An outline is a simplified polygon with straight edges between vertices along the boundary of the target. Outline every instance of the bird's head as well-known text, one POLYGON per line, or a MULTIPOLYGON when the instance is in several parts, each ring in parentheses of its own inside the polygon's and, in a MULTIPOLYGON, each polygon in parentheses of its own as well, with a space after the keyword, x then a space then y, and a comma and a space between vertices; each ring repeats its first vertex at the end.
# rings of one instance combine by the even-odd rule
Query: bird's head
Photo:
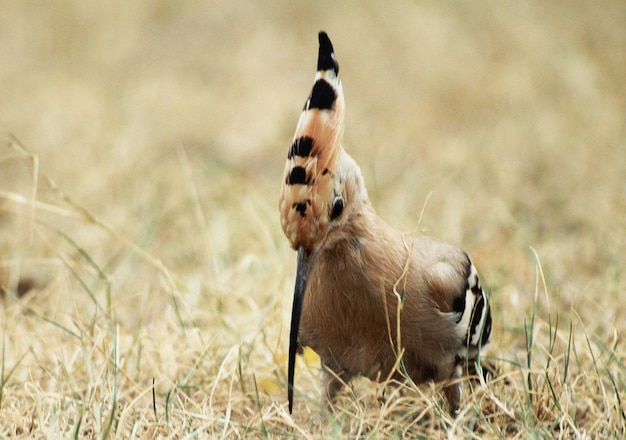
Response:
POLYGON ((319 32, 319 52, 314 85, 300 116, 292 143, 288 151, 279 204, 282 228, 292 247, 298 251, 297 269, 291 327, 289 366, 289 403, 291 412, 293 393, 293 372, 298 329, 302 303, 309 275, 320 253, 346 235, 345 225, 349 223, 362 202, 367 202, 367 196, 359 167, 342 147, 345 113, 343 89, 339 76, 339 68, 331 41, 325 32, 319 32))

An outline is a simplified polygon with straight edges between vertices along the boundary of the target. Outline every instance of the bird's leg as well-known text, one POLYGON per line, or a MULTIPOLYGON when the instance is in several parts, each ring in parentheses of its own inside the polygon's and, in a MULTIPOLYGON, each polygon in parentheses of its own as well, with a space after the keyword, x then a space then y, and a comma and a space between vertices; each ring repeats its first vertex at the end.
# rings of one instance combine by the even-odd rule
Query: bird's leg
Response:
POLYGON ((332 413, 333 407, 333 402, 337 394, 345 384, 346 384, 350 381, 351 377, 347 372, 343 371, 336 372, 323 362, 322 363, 322 368, 323 372, 322 377, 322 402, 328 411, 332 413))
POLYGON ((463 387, 460 379, 462 376, 462 367, 458 365, 454 367, 454 368, 448 379, 449 384, 446 385, 443 389, 444 394, 447 398, 450 414, 455 417, 458 415, 460 409, 463 391, 463 387))

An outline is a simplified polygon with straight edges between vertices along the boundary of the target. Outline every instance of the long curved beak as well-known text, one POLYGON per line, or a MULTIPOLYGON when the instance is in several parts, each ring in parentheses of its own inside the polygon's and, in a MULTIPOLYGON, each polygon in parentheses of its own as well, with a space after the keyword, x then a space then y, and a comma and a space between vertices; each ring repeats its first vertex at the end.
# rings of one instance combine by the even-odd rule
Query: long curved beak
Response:
POLYGON ((300 246, 298 250, 296 276, 290 328, 289 348, 288 359, 288 391, 289 413, 292 414, 293 402, 294 384, 295 362, 297 348, 299 327, 304 297, 309 276, 317 256, 317 252, 310 252, 300 246))

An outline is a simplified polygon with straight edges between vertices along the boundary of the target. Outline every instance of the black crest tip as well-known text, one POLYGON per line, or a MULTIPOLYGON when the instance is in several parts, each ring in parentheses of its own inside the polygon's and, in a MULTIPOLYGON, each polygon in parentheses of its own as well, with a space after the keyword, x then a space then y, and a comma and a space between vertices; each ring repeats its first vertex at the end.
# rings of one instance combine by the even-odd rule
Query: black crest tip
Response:
POLYGON ((319 44, 319 51, 317 69, 319 71, 323 71, 333 69, 337 75, 339 68, 338 63, 336 62, 334 54, 334 49, 331 41, 326 32, 320 31, 318 36, 319 44))

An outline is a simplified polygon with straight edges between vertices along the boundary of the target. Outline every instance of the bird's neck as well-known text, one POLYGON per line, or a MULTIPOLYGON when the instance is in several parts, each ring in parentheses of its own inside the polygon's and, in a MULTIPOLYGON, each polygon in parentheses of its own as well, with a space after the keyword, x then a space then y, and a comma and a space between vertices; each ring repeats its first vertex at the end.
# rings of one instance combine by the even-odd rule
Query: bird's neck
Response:
POLYGON ((336 241, 320 255, 320 269, 319 273, 324 279, 323 284, 347 283, 362 284, 363 289, 381 288, 385 284, 402 276, 402 270, 406 262, 408 251, 404 245, 403 234, 380 218, 369 204, 365 204, 360 212, 354 215, 344 227, 341 239, 336 241))

